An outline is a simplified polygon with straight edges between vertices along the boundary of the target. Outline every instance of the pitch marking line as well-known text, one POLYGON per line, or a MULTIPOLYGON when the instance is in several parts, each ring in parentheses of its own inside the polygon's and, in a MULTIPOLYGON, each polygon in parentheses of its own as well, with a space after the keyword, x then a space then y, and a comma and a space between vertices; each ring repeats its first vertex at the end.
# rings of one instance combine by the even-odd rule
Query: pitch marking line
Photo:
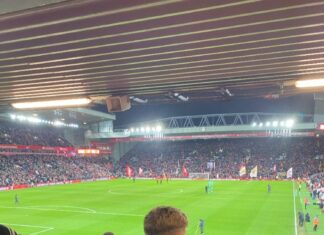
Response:
POLYGON ((47 232, 54 229, 53 227, 38 226, 34 225, 17 224, 9 223, 5 223, 1 222, 1 224, 4 224, 14 226, 27 227, 34 228, 38 228, 42 229, 42 230, 38 232, 32 233, 29 235, 35 235, 47 232))
POLYGON ((67 206, 58 206, 52 205, 54 206, 27 206, 25 207, 32 208, 43 208, 43 209, 47 208, 52 209, 52 208, 60 210, 58 209, 63 208, 69 208, 73 209, 73 208, 77 209, 81 209, 81 210, 93 213, 96 213, 96 211, 92 209, 83 207, 67 206))
POLYGON ((137 214, 123 213, 102 212, 98 211, 94 212, 86 211, 81 211, 62 209, 58 209, 43 207, 14 207, 4 206, 0 206, 0 208, 11 209, 31 210, 46 211, 56 211, 63 212, 76 213, 83 214, 81 213, 88 214, 92 214, 105 215, 120 216, 139 217, 144 217, 144 215, 137 214))
POLYGON ((295 235, 296 235, 298 234, 297 229, 296 213, 296 206, 295 191, 295 183, 296 182, 292 181, 293 187, 293 193, 292 191, 294 206, 294 219, 295 235))

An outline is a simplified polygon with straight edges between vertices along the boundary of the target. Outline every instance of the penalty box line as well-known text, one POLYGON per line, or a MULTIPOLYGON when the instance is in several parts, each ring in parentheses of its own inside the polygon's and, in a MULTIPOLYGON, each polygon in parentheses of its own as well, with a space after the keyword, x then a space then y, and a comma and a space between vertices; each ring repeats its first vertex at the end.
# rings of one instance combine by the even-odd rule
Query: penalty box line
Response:
POLYGON ((30 235, 35 235, 43 233, 50 231, 54 229, 53 227, 48 227, 44 226, 34 225, 18 224, 8 223, 1 222, 1 224, 3 224, 11 226, 29 227, 30 228, 39 228, 43 230, 29 234, 30 235))

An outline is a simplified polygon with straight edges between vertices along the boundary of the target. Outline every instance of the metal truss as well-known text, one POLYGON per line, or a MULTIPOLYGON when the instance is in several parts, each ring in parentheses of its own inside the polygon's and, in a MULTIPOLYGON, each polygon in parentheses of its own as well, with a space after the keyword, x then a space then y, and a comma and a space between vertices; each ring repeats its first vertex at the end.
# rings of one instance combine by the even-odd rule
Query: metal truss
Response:
POLYGON ((280 121, 288 119, 293 119, 299 123, 309 123, 314 121, 313 115, 296 114, 268 113, 231 113, 227 114, 215 114, 201 115, 185 116, 173 117, 157 120, 153 122, 139 123, 134 125, 139 126, 150 126, 158 124, 163 126, 163 128, 173 129, 174 128, 184 128, 201 127, 224 126, 252 125, 252 123, 259 123, 273 121, 280 121))

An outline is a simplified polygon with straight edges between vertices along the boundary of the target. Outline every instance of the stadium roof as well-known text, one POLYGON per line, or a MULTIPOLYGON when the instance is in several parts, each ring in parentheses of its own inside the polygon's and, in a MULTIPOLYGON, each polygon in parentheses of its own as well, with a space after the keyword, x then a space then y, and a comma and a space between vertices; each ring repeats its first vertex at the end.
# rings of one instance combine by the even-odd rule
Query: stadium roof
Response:
POLYGON ((101 121, 111 120, 115 120, 116 118, 114 114, 105 113, 85 108, 65 108, 67 109, 44 110, 30 111, 26 111, 16 110, 9 113, 0 113, 0 119, 11 119, 12 115, 28 117, 33 117, 51 121, 57 120, 59 121, 63 121, 67 123, 75 123, 81 125, 85 125, 93 123, 97 123, 101 121))
POLYGON ((6 106, 12 102, 47 98, 88 96, 99 99, 108 95, 132 95, 148 98, 154 102, 169 101, 168 92, 178 92, 193 99, 224 99, 224 88, 228 90, 237 97, 256 97, 274 98, 301 93, 293 85, 295 80, 303 77, 320 76, 323 72, 324 36, 324 1, 289 0, 285 1, 237 1, 231 0, 209 1, 185 1, 175 0, 155 1, 133 0, 129 1, 105 0, 89 0, 75 1, 71 0, 43 6, 16 12, 0 15, 0 106, 6 106))

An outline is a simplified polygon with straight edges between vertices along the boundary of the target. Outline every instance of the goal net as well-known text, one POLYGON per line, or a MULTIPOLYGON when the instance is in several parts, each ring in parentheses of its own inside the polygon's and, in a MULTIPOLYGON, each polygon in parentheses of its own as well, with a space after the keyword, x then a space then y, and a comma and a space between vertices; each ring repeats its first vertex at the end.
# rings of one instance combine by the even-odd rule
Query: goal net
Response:
POLYGON ((205 173, 189 173, 189 178, 195 180, 208 180, 209 178, 209 173, 207 172, 205 173))

